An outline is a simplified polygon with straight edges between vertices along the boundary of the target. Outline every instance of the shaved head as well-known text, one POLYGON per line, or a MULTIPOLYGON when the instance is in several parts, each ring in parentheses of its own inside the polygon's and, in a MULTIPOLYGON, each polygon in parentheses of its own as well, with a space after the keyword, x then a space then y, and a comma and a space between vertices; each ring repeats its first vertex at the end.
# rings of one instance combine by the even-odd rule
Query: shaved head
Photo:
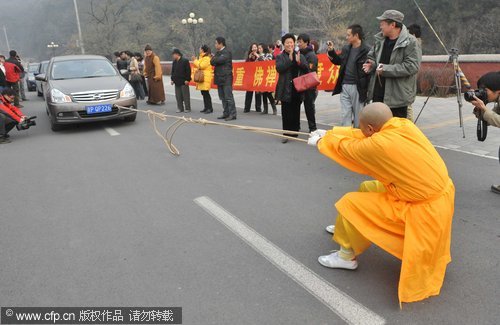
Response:
POLYGON ((392 112, 388 106, 383 103, 377 102, 368 105, 364 107, 360 114, 360 128, 365 136, 370 136, 379 131, 387 121, 389 121, 393 116, 392 112))

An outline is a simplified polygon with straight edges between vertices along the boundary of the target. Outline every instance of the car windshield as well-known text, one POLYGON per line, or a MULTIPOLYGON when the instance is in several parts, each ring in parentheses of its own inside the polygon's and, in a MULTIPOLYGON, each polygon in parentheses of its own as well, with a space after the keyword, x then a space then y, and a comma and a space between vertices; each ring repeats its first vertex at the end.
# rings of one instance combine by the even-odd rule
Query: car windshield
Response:
POLYGON ((84 59, 82 60, 71 60, 55 62, 52 65, 51 78, 55 80, 72 79, 103 77, 116 76, 117 72, 116 71, 109 61, 101 59, 84 59))
POLYGON ((38 71, 39 65, 40 64, 36 64, 36 63, 34 64, 30 64, 29 66, 29 70, 27 70, 31 73, 34 73, 38 71))

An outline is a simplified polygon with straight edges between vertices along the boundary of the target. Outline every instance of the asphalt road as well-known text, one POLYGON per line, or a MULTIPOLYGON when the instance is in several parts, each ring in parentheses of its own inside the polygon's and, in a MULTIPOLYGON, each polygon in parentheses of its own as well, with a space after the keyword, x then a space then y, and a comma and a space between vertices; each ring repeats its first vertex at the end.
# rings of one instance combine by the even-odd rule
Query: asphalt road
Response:
MULTIPOLYGON (((142 114, 135 123, 111 123, 76 126, 58 133, 51 132, 42 101, 31 93, 23 111, 30 115, 38 115, 37 126, 25 132, 12 131, 12 144, 0 145, 0 221, 0 306, 182 306, 184 324, 344 324, 345 320, 282 270, 278 268, 193 201, 200 197, 208 197, 264 237, 289 257, 391 324, 499 324, 500 197, 488 190, 492 182, 500 182, 500 167, 497 160, 440 149, 457 189, 452 245, 452 258, 440 296, 399 308, 396 292, 401 262, 374 246, 359 258, 360 266, 356 271, 330 270, 318 264, 317 257, 337 248, 323 228, 334 218, 333 203, 345 193, 356 189, 362 177, 349 172, 302 143, 281 144, 279 139, 253 133, 209 126, 185 125, 177 133, 174 142, 181 151, 181 157, 171 156, 142 114), (104 128, 111 128, 120 135, 111 136, 104 128)), ((240 111, 236 123, 280 128, 280 118, 246 113, 240 111)), ((168 95, 166 106, 155 108, 172 114, 175 110, 174 98, 168 95)), ((201 102, 193 100, 194 113, 201 109, 201 102)), ((214 119, 222 109, 217 105, 214 119)))

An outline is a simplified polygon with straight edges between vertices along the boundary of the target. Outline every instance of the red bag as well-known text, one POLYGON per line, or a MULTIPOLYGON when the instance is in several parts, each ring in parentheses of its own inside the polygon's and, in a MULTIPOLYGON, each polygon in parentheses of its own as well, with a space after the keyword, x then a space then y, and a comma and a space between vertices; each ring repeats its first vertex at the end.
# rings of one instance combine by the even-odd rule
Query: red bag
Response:
POLYGON ((320 81, 318 77, 316 72, 311 72, 304 75, 297 77, 293 79, 293 83, 297 92, 303 92, 309 89, 317 87, 320 83, 320 81))

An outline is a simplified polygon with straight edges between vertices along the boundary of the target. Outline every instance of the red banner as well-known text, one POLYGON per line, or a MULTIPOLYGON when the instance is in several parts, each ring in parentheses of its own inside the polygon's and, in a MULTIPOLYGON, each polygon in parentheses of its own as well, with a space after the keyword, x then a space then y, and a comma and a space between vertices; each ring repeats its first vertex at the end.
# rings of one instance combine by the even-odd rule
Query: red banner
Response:
MULTIPOLYGON (((276 70, 275 61, 240 62, 233 62, 233 89, 247 91, 272 92, 275 90, 279 75, 276 70)), ((328 58, 326 54, 318 54, 318 69, 317 73, 320 80, 320 85, 318 86, 318 90, 330 90, 334 89, 338 76, 339 66, 333 65, 328 58)), ((191 64, 192 72, 192 79, 196 70, 191 64)), ((213 77, 212 79, 212 89, 217 87, 213 84, 213 77)), ((194 86, 197 84, 191 81, 190 85, 194 86)))

